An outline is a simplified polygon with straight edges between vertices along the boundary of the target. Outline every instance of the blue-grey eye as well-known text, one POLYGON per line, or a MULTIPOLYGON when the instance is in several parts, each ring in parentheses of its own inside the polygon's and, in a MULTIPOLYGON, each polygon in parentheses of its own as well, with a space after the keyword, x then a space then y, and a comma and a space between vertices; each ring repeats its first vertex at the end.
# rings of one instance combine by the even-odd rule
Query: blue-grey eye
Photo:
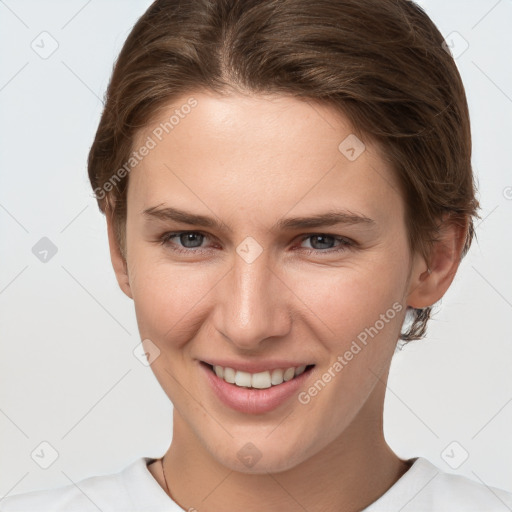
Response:
POLYGON ((311 247, 314 249, 328 249, 332 248, 335 241, 335 239, 333 236, 318 234, 320 235, 312 235, 307 238, 307 240, 310 240, 311 247))
POLYGON ((205 236, 199 233, 190 232, 186 232, 179 235, 179 240, 183 247, 188 248, 193 248, 200 247, 202 244, 205 236))

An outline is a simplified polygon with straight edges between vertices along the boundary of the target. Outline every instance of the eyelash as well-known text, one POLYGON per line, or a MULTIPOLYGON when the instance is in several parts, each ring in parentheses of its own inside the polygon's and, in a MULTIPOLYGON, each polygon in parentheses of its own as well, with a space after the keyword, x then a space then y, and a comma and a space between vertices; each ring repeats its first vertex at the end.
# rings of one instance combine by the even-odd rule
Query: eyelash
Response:
MULTIPOLYGON (((306 254, 319 254, 324 253, 330 254, 343 252, 350 248, 355 246, 354 242, 345 238, 326 233, 310 233, 312 234, 303 235, 300 241, 301 243, 309 238, 317 236, 323 236, 331 238, 340 243, 340 244, 337 248, 323 249, 319 249, 299 248, 299 250, 306 251, 306 254)), ((170 247, 172 251, 179 253, 190 254, 200 254, 207 250, 200 248, 180 248, 173 245, 170 241, 173 237, 178 237, 183 234, 192 234, 201 235, 206 238, 210 237, 207 234, 199 231, 180 231, 176 232, 167 232, 160 236, 158 240, 160 245, 170 247)))

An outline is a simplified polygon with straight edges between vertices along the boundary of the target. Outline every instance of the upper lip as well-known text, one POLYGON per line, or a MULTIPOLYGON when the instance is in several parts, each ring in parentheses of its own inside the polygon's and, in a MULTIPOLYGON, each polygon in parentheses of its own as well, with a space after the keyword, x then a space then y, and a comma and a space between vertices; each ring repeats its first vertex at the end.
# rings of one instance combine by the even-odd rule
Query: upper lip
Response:
POLYGON ((267 371, 271 371, 275 369, 285 369, 292 367, 296 368, 302 366, 309 366, 314 364, 302 361, 299 362, 286 360, 273 360, 256 362, 242 361, 236 361, 224 359, 210 359, 201 361, 213 366, 229 367, 234 369, 251 373, 257 373, 267 371))

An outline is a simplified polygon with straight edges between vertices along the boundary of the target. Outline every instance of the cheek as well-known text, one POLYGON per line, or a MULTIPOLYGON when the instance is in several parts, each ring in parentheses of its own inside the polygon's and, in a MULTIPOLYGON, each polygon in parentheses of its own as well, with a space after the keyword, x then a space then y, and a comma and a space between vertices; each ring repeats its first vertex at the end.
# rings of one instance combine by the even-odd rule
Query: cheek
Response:
POLYGON ((402 300, 404 277, 401 272, 387 266, 374 265, 366 268, 347 268, 331 269, 327 272, 307 275, 302 274, 295 279, 294 291, 320 320, 324 322, 333 334, 339 334, 344 338, 356 335, 358 331, 369 325, 374 324, 376 320, 397 302, 402 300))
POLYGON ((201 315, 201 303, 215 284, 209 273, 202 269, 173 265, 149 255, 145 259, 142 255, 138 255, 130 282, 139 328, 142 336, 159 342, 163 342, 171 338, 178 344, 180 338, 186 339, 186 329, 197 328, 197 317, 201 315))
POLYGON ((368 397, 388 366, 397 342, 405 311, 401 301, 405 267, 400 265, 391 266, 383 258, 370 265, 341 268, 297 280, 296 294, 302 298, 316 317, 315 323, 318 327, 317 336, 328 353, 328 360, 316 382, 299 397, 302 403, 326 419, 323 428, 337 433, 348 424, 368 397), (328 416, 323 413, 326 409, 330 411, 328 416))

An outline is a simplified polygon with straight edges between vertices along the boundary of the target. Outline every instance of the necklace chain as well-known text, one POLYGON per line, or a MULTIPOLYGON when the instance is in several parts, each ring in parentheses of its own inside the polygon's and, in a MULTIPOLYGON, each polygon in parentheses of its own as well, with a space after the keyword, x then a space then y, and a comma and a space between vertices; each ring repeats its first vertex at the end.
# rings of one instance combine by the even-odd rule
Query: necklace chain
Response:
POLYGON ((166 477, 165 472, 164 462, 165 454, 161 461, 162 468, 164 480, 166 487, 167 494, 168 494, 171 499, 173 499, 171 494, 170 491, 166 477))

